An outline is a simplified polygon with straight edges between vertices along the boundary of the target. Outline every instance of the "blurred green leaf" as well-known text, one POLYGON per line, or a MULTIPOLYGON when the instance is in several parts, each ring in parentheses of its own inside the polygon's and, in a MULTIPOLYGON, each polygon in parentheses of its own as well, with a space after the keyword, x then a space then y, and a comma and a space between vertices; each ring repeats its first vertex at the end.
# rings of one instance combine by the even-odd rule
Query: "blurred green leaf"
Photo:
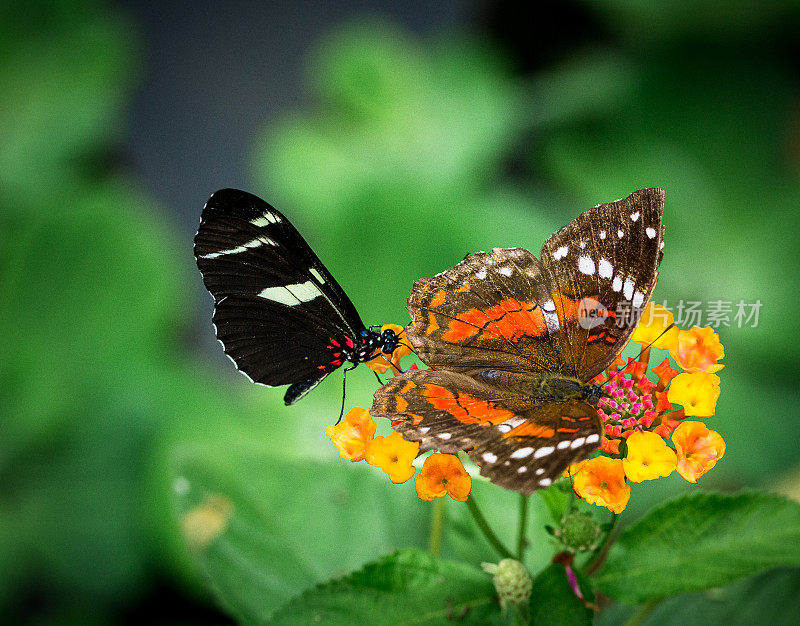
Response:
POLYGON ((375 556, 404 547, 426 545, 429 507, 417 498, 412 484, 394 485, 379 471, 364 464, 351 464, 341 460, 330 464, 308 462, 303 464, 274 460, 262 452, 241 445, 237 448, 227 447, 182 450, 176 459, 174 473, 184 527, 193 511, 200 511, 209 498, 224 498, 232 513, 223 533, 198 552, 198 556, 220 601, 236 615, 247 621, 263 620, 293 596, 312 585, 355 569, 375 556))
POLYGON ((764 570, 783 566, 800 564, 800 504, 769 494, 752 492, 735 495, 696 494, 678 499, 657 509, 624 531, 614 545, 603 568, 594 579, 599 591, 620 602, 633 604, 680 593, 703 590, 723 585, 764 570))
MULTIPOLYGON (((800 613, 800 569, 779 569, 764 573, 726 587, 713 589, 702 593, 678 595, 661 601, 641 624, 648 626, 682 626, 688 623, 709 624, 768 624, 776 626, 794 626, 800 613)), ((610 626, 623 623, 638 610, 624 605, 614 605, 601 613, 596 623, 600 626, 610 626)))
POLYGON ((465 624, 484 624, 499 623, 499 608, 494 601, 495 591, 489 576, 477 568, 455 562, 442 560, 420 550, 404 550, 386 557, 342 579, 329 582, 303 594, 277 613, 270 623, 279 624, 315 623, 336 624, 370 623, 393 624, 449 624, 454 621, 465 624))
MULTIPOLYGON (((36 0, 32 2, 4 2, 0 15, 0 134, 0 184, 4 189, 4 196, 14 201, 36 198, 31 208, 45 208, 51 200, 54 185, 70 187, 74 182, 76 173, 93 173, 92 163, 104 152, 111 149, 121 137, 122 106, 132 82, 133 57, 129 25, 92 0, 58 3, 36 0)), ((69 202, 69 198, 62 197, 61 202, 69 202)))
MULTIPOLYGON (((530 602, 530 623, 534 625, 539 624, 551 626, 574 626, 592 624, 593 620, 593 611, 585 606, 573 591, 569 583, 565 566, 558 564, 551 564, 534 578, 530 602)), ((588 592, 588 586, 584 585, 581 589, 584 593, 588 592)))

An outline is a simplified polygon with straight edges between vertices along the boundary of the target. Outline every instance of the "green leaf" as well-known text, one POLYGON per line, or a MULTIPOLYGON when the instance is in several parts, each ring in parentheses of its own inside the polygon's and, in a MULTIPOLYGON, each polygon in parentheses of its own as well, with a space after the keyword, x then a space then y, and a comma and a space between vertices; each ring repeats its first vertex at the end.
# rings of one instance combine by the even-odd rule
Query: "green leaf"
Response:
POLYGON ((321 623, 328 624, 448 624, 456 621, 462 624, 499 623, 500 612, 495 600, 495 591, 490 577, 477 568, 461 563, 443 560, 418 550, 403 550, 368 565, 361 570, 343 578, 329 582, 301 595, 276 614, 271 624, 321 623))
POLYGON ((721 586, 761 571, 782 566, 800 565, 800 504, 770 494, 750 492, 736 495, 696 494, 678 499, 655 510, 623 533, 610 552, 607 563, 595 579, 598 590, 620 602, 633 604, 678 593, 697 591, 721 586))
MULTIPOLYGON (((717 588, 700 593, 679 595, 660 602, 642 623, 648 626, 682 626, 686 624, 769 624, 773 626, 795 626, 800 612, 800 568, 781 568, 752 577, 723 588, 717 588)), ((599 626, 611 626, 624 623, 642 609, 621 605, 614 605, 603 612, 597 622, 599 626)))
MULTIPOLYGON (((591 624, 593 619, 593 613, 575 594, 570 586, 565 567, 559 564, 551 564, 534 579, 530 602, 530 624, 546 624, 550 626, 559 626, 591 624)), ((588 585, 583 584, 581 588, 583 593, 587 593, 588 585)))

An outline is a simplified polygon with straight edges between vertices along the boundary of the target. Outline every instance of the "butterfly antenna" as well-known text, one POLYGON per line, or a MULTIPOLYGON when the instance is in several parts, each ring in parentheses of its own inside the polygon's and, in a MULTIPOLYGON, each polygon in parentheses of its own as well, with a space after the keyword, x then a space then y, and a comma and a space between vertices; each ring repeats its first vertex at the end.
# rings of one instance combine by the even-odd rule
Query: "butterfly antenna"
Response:
MULTIPOLYGON (((675 323, 673 322, 666 328, 651 342, 647 346, 643 347, 637 356, 637 360, 646 350, 649 350, 663 335, 674 327, 675 327, 675 323)), ((615 372, 609 378, 603 385, 604 385, 612 381, 617 375, 624 370, 620 369, 615 372)))

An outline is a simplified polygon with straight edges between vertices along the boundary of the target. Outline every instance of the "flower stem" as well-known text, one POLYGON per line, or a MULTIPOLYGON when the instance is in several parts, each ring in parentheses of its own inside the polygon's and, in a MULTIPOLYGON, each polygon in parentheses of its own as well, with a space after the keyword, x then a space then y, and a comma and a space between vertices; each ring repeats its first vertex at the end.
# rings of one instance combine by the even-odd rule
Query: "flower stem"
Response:
POLYGON ((519 498, 519 505, 520 509, 519 516, 519 523, 517 549, 517 560, 521 562, 523 561, 524 553, 527 546, 526 534, 527 528, 528 497, 520 493, 519 498))
POLYGON ((638 626, 653 610, 661 601, 661 598, 656 598, 649 601, 645 604, 629 619, 624 624, 624 626, 638 626))
POLYGON ((473 495, 466 499, 466 504, 476 523, 488 541, 498 552, 504 558, 514 558, 514 556, 503 544, 491 529, 483 515, 478 508, 473 495))
POLYGON ((603 544, 595 554, 591 561, 585 566, 585 572, 587 576, 593 576, 602 566, 613 544, 616 540, 618 535, 617 526, 619 515, 613 512, 612 525, 603 544))
POLYGON ((444 498, 437 498, 433 504, 429 541, 429 550, 433 556, 440 556, 445 513, 445 502, 444 498))

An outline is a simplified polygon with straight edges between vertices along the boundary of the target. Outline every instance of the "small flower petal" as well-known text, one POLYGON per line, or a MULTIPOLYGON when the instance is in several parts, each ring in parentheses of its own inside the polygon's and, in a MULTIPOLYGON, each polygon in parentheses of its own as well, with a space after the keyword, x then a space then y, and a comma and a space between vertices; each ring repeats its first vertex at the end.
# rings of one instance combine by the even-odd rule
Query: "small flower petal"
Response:
POLYGON ((716 404, 720 394, 720 378, 715 374, 699 371, 695 372, 682 372, 672 380, 667 392, 669 402, 676 403, 682 405, 687 416, 709 417, 714 415, 716 404))
POLYGON ((583 462, 573 478, 573 487, 577 495, 590 503, 609 508, 613 513, 620 513, 625 509, 630 497, 631 488, 625 481, 625 474, 622 460, 600 456, 583 462))
POLYGON ((336 425, 329 425, 325 431, 325 435, 330 437, 343 459, 355 462, 364 459, 367 444, 374 436, 376 429, 376 424, 369 414, 367 410, 361 407, 353 407, 347 414, 344 420, 336 425))
POLYGON ((623 461, 626 477, 633 482, 639 482, 667 476, 675 469, 677 461, 675 451, 668 447, 664 440, 657 434, 647 431, 635 431, 627 438, 627 453, 623 461))
POLYGON ((667 350, 671 349, 676 345, 678 334, 678 327, 673 327, 664 332, 674 321, 674 316, 669 310, 662 306, 650 302, 644 311, 636 328, 631 336, 631 341, 646 346, 651 345, 656 348, 667 350))
POLYGON ((383 470, 395 484, 399 484, 405 482, 414 475, 415 469, 412 464, 419 451, 419 442, 407 442, 398 432, 394 431, 387 437, 380 436, 376 437, 367 443, 365 459, 368 463, 383 470))
POLYGON ((725 442, 719 433, 709 429, 702 422, 692 421, 684 421, 674 431, 672 439, 677 451, 677 471, 689 482, 696 483, 698 478, 714 467, 717 461, 724 455, 726 448, 725 442))
POLYGON ((674 347, 670 349, 670 353, 680 367, 687 372, 694 372, 703 371, 709 373, 713 373, 722 369, 724 365, 716 362, 724 356, 724 349, 717 334, 712 328, 696 326, 689 330, 680 330, 674 347))
POLYGON ((425 460, 421 471, 415 480, 417 494, 422 500, 430 501, 437 497, 448 495, 455 500, 461 502, 466 500, 471 490, 472 480, 457 455, 434 453, 425 460))

